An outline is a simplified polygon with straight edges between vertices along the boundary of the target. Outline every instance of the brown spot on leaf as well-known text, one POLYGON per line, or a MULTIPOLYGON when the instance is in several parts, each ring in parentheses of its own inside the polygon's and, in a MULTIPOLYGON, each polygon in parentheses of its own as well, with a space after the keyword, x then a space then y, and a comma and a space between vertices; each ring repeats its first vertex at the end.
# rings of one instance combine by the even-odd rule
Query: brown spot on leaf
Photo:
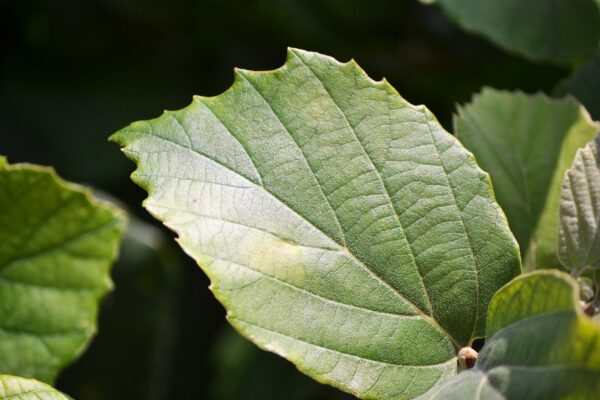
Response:
POLYGON ((458 353, 458 359, 461 366, 466 369, 469 369, 474 367, 478 357, 478 352, 473 349, 474 348, 468 347, 462 347, 458 353))

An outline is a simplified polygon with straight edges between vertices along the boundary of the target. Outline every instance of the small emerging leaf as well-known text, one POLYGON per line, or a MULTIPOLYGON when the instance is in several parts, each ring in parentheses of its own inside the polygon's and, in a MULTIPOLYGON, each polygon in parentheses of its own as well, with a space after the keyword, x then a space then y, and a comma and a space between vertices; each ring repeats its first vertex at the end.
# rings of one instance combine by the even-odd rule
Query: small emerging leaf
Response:
POLYGON ((398 399, 415 397, 457 371, 456 351, 484 333, 486 308, 494 292, 521 271, 518 250, 502 213, 493 198, 487 175, 477 167, 471 155, 441 127, 426 107, 409 105, 387 82, 373 82, 353 61, 343 64, 320 54, 290 49, 285 67, 269 72, 236 71, 234 86, 218 97, 195 97, 191 106, 153 120, 134 123, 112 136, 138 165, 132 178, 150 194, 143 205, 156 217, 179 234, 179 242, 212 279, 211 289, 228 310, 228 320, 243 334, 263 348, 287 357, 308 375, 365 398, 398 399))
POLYGON ((55 389, 48 385, 38 381, 9 375, 0 374, 0 400, 70 400, 69 398, 55 389))
POLYGON ((600 138, 600 134, 597 138, 578 151, 571 167, 565 174, 561 189, 558 257, 564 266, 578 275, 587 268, 600 268, 600 159, 598 145, 600 138))
POLYGON ((542 399, 546 400, 561 399, 595 399, 600 391, 600 328, 581 312, 578 303, 578 289, 575 281, 566 274, 556 271, 537 271, 517 278, 500 290, 493 298, 488 312, 487 339, 474 368, 441 385, 425 395, 422 399, 542 399))
POLYGON ((109 268, 115 257, 124 222, 122 214, 113 207, 93 200, 88 192, 61 180, 51 169, 25 164, 8 165, 5 159, 0 159, 0 372, 52 382, 61 368, 73 361, 83 350, 95 332, 99 301, 110 288, 109 268))
POLYGON ((598 130, 598 124, 592 122, 585 110, 572 99, 553 100, 542 94, 530 95, 493 90, 487 88, 473 98, 472 102, 460 109, 455 117, 456 134, 464 145, 473 152, 482 168, 490 173, 497 199, 507 215, 510 226, 518 241, 529 268, 560 268, 556 254, 560 192, 560 188, 565 170, 569 167, 578 148, 594 138, 598 130))
POLYGON ((597 0, 446 0, 421 0, 427 3, 437 3, 461 26, 467 30, 480 34, 502 47, 536 61, 549 61, 562 64, 568 64, 588 56, 598 49, 600 42, 600 8, 597 0))

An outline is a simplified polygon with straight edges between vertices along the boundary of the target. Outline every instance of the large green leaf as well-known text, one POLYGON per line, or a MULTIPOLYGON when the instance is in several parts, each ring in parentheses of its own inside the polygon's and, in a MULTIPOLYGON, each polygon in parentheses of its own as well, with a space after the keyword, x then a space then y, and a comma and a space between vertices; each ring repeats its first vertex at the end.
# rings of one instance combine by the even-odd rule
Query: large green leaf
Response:
POLYGON ((487 339, 474 368, 441 385, 423 397, 427 399, 541 399, 545 400, 560 399, 596 399, 600 391, 600 328, 581 312, 578 302, 578 288, 575 281, 564 273, 549 270, 535 272, 518 277, 499 291, 493 298, 488 312, 487 339))
POLYGON ((482 35, 504 48, 536 61, 549 61, 563 64, 567 64, 591 55, 600 45, 600 8, 597 0, 481 0, 421 0, 426 3, 438 3, 452 19, 465 29, 482 35))
POLYGON ((491 176, 497 200, 506 213, 512 230, 520 245, 522 253, 527 256, 527 268, 544 267, 560 267, 556 254, 560 190, 564 172, 569 166, 577 150, 595 137, 599 126, 590 120, 587 112, 572 99, 553 100, 542 94, 530 95, 485 89, 474 97, 472 102, 459 110, 455 118, 455 131, 462 143, 475 154, 478 162, 491 176))
POLYGON ((114 259, 125 218, 113 207, 93 200, 87 191, 63 181, 50 169, 26 164, 8 165, 5 159, 0 158, 0 262, 0 372, 52 382, 60 369, 79 355, 95 332, 99 300, 110 288, 109 268, 114 259))
POLYGON ((38 381, 9 375, 0 374, 0 400, 69 400, 69 398, 55 389, 48 385, 38 381))
POLYGON ((456 371, 455 349, 484 334, 486 307, 494 292, 520 271, 518 250, 502 213, 493 198, 488 176, 475 165, 472 155, 441 127, 426 107, 409 105, 386 81, 374 82, 353 62, 343 64, 323 55, 291 49, 284 67, 267 73, 236 70, 234 86, 218 97, 195 97, 191 106, 153 120, 134 123, 112 136, 139 166, 132 178, 150 194, 144 205, 156 217, 179 234, 179 242, 212 279, 212 290, 228 311, 228 320, 242 333, 263 348, 285 356, 310 376, 366 398, 412 398, 456 371))
POLYGON ((571 94, 577 98, 587 109, 595 120, 600 120, 600 55, 596 57, 580 67, 568 78, 557 87, 556 93, 560 95, 571 94))
POLYGON ((561 263, 567 268, 578 273, 587 268, 598 268, 600 264, 600 174, 598 147, 600 136, 597 136, 595 140, 589 143, 583 148, 578 151, 571 167, 566 171, 561 189, 558 255, 561 263))

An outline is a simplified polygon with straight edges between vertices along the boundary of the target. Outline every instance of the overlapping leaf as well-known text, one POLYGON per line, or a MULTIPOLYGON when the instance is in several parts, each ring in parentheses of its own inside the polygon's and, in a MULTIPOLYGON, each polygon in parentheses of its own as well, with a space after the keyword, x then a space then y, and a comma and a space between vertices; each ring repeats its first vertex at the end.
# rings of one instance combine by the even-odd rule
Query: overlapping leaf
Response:
POLYGON ((597 56, 580 67, 568 78, 557 87, 556 92, 560 95, 571 94, 577 98, 587 109, 595 120, 600 120, 600 56, 597 56))
POLYGON ((548 61, 564 64, 568 64, 590 55, 597 50, 600 43, 600 5, 598 0, 523 0, 423 0, 424 3, 439 3, 449 16, 465 29, 482 35, 504 48, 536 61, 548 61))
POLYGON ((598 268, 600 264, 600 173, 598 146, 600 135, 595 140, 589 143, 583 148, 578 151, 571 167, 566 171, 561 189, 559 237, 558 254, 561 263, 570 270, 580 272, 588 268, 598 268))
POLYGON ((69 398, 50 386, 41 382, 31 379, 27 379, 9 375, 0 374, 0 400, 69 400, 69 398))
POLYGON ((482 93, 475 96, 471 103, 460 109, 455 119, 456 134, 464 145, 473 152, 482 168, 490 173, 497 199, 506 213, 512 230, 520 245, 522 253, 527 256, 529 268, 542 267, 560 267, 556 254, 560 192, 564 171, 568 168, 578 149, 594 138, 598 130, 598 124, 592 122, 585 110, 572 99, 553 100, 541 94, 531 95, 484 89, 482 93))
POLYGON ((59 370, 78 356, 95 332, 99 300, 110 287, 109 268, 114 259, 124 222, 122 214, 112 207, 94 201, 86 191, 64 182, 50 169, 25 164, 7 165, 5 158, 0 159, 0 372, 52 382, 59 370))
POLYGON ((545 399, 594 399, 600 392, 600 328, 581 312, 578 303, 578 289, 576 283, 566 274, 555 271, 539 271, 517 278, 498 292, 492 300, 488 313, 487 336, 486 343, 474 368, 461 374, 425 395, 425 399, 545 399))
POLYGON ((455 349, 484 334, 486 306, 496 290, 520 271, 518 251, 502 213, 494 201, 487 175, 476 166, 472 156, 452 136, 445 132, 426 108, 408 104, 386 81, 374 82, 353 62, 343 64, 319 54, 290 49, 285 67, 266 73, 237 70, 233 87, 216 98, 196 97, 189 107, 153 120, 134 123, 112 136, 139 166, 132 178, 150 193, 144 207, 179 234, 179 242, 188 254, 196 259, 212 280, 211 289, 228 310, 228 319, 239 331, 263 348, 288 358, 307 374, 365 398, 411 398, 426 391, 437 382, 455 374, 455 349))

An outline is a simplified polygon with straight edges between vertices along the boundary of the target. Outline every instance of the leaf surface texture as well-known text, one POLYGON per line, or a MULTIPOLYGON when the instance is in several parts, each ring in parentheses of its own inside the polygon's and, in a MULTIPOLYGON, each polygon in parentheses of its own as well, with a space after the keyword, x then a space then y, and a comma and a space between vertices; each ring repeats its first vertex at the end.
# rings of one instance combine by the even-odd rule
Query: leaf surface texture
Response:
POLYGON ((561 64, 568 64, 589 56, 598 49, 600 42, 600 5, 598 0, 502 0, 424 0, 425 3, 438 3, 457 24, 469 31, 482 35, 503 48, 521 55, 531 60, 551 62, 561 64))
POLYGON ((583 148, 578 151, 571 167, 566 171, 561 189, 558 257, 564 266, 573 271, 582 271, 587 268, 598 268, 600 264, 600 170, 599 162, 600 158, 598 146, 600 139, 598 135, 595 140, 589 143, 583 148))
POLYGON ((597 121, 600 120, 600 94, 600 56, 597 56, 579 67, 572 75, 559 85, 556 91, 559 95, 571 94, 577 98, 586 108, 590 113, 593 119, 597 121))
POLYGON ((150 193, 144 205, 154 216, 178 233, 180 246, 197 261, 212 280, 211 290, 227 309, 229 322, 261 347, 289 359, 308 375, 364 398, 413 398, 456 372, 455 349, 484 334, 486 307, 494 292, 520 271, 519 253, 500 209, 493 199, 488 176, 476 166, 471 154, 443 129, 426 107, 409 105, 386 81, 374 82, 353 62, 343 64, 320 54, 291 49, 284 67, 267 73, 236 70, 234 86, 217 97, 196 97, 190 106, 149 121, 136 122, 112 136, 138 165, 132 179, 150 193))
POLYGON ((600 327, 582 313, 578 301, 578 288, 575 281, 565 274, 557 271, 537 271, 517 278, 500 290, 493 298, 488 312, 487 339, 474 368, 462 373, 425 395, 423 399, 549 399, 593 399, 600 393, 600 327))
POLYGON ((512 231, 520 244, 521 251, 526 258, 526 267, 530 269, 539 268, 559 268, 560 264, 556 255, 557 247, 560 189, 564 173, 571 163, 577 150, 595 137, 598 130, 598 124, 591 121, 585 109, 571 98, 555 100, 542 94, 530 95, 489 89, 485 89, 475 97, 472 102, 461 108, 455 118, 456 134, 464 145, 473 152, 480 166, 490 174, 497 200, 506 213, 512 231))

